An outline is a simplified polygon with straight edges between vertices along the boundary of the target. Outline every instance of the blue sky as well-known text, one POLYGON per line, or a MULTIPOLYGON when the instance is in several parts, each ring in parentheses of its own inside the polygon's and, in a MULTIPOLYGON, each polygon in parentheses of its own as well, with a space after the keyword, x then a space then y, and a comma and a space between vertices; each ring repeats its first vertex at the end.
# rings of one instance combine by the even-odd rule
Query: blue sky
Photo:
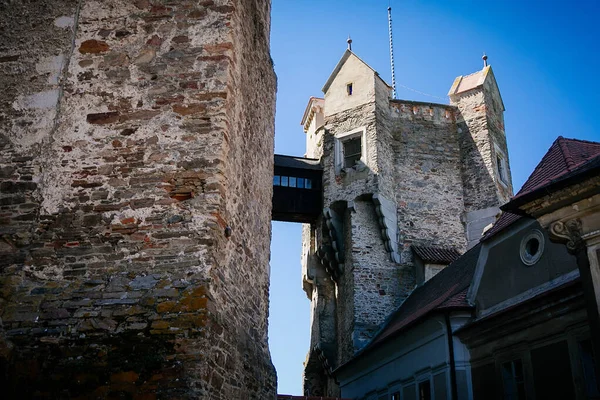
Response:
MULTIPOLYGON (((600 0, 557 1, 551 0, 454 1, 448 0, 272 0, 271 50, 278 81, 275 153, 303 156, 305 149, 305 137, 299 121, 310 96, 322 96, 321 88, 344 52, 348 35, 353 38, 353 51, 380 73, 384 80, 391 83, 387 21, 387 7, 390 2, 393 9, 394 49, 399 99, 448 103, 446 95, 455 77, 482 69, 481 55, 487 52, 505 104, 505 123, 514 188, 519 189, 557 136, 600 141, 600 80, 596 71, 600 64, 600 0)), ((271 248, 270 347, 273 361, 278 373, 278 393, 301 394, 302 367, 309 345, 309 302, 301 287, 300 246, 301 224, 273 223, 271 248)))

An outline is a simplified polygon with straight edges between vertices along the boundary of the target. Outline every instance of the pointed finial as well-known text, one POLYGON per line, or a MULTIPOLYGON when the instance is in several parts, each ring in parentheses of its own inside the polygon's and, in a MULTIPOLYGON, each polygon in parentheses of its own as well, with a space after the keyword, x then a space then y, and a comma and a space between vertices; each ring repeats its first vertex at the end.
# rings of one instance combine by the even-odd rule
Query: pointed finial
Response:
POLYGON ((352 48, 352 40, 349 34, 347 41, 348 45, 348 50, 350 50, 351 52, 352 48))
POLYGON ((485 51, 482 57, 483 62, 484 64, 484 68, 488 66, 488 65, 487 61, 488 57, 485 53, 485 51))

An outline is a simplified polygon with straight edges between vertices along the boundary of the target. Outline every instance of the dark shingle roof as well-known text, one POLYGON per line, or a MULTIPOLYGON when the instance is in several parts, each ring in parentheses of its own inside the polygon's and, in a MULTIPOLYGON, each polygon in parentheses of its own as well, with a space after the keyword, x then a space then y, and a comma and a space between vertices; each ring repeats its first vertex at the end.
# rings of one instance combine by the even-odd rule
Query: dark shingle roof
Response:
POLYGON ((452 248, 435 247, 423 246, 417 246, 413 245, 412 248, 416 255, 421 258, 425 262, 432 263, 449 264, 455 261, 461 255, 458 251, 452 248))
POLYGON ((278 167, 297 168, 302 169, 323 170, 318 159, 307 158, 275 154, 274 157, 274 165, 278 167))
POLYGON ((573 171, 577 169, 587 162, 599 156, 600 156, 600 143, 574 139, 569 139, 559 136, 554 142, 523 186, 519 192, 514 196, 513 200, 542 188, 573 171))
POLYGON ((361 352, 362 353, 396 335, 432 311, 455 308, 471 308, 467 301, 466 294, 471 284, 482 244, 478 244, 450 265, 441 271, 423 285, 416 288, 395 312, 391 316, 382 329, 375 337, 361 352))

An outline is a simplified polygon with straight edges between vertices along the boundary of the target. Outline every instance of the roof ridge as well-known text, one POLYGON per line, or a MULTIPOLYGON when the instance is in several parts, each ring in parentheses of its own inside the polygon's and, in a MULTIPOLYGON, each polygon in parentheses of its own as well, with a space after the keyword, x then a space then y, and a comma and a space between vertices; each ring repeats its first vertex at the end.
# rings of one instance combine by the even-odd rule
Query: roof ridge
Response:
POLYGON ((600 142, 597 142, 588 140, 573 138, 566 138, 562 136, 560 136, 556 139, 562 139, 568 142, 578 142, 596 145, 600 146, 600 142))
POLYGON ((567 142, 565 138, 561 136, 559 136, 556 140, 558 143, 559 148, 563 156, 568 171, 570 172, 575 164, 574 160, 568 147, 567 142))

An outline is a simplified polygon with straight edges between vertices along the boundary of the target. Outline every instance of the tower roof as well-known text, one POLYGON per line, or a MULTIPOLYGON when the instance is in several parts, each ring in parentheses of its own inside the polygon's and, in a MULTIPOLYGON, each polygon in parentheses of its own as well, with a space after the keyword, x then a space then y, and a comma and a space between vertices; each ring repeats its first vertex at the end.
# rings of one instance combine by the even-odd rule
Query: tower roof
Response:
MULTIPOLYGON (((483 69, 474 73, 468 75, 462 76, 458 76, 454 81, 447 95, 451 97, 479 88, 483 86, 487 79, 493 79, 495 85, 495 78, 492 69, 490 65, 486 65, 483 69)), ((502 109, 505 109, 503 102, 500 95, 500 99, 502 102, 502 109)))

